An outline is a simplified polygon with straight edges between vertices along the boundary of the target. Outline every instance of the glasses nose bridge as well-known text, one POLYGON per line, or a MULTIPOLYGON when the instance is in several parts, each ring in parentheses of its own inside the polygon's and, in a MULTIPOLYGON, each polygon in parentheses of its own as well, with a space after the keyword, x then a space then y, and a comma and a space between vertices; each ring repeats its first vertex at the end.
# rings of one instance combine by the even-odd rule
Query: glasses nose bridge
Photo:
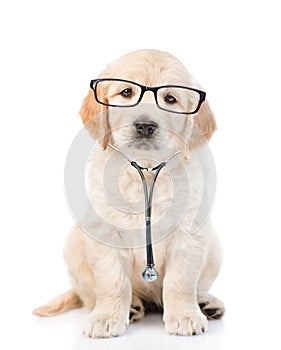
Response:
POLYGON ((144 96, 146 93, 147 92, 152 92, 154 96, 154 101, 157 105, 157 88, 150 87, 146 86, 143 86, 143 89, 142 96, 141 100, 143 100, 144 96))

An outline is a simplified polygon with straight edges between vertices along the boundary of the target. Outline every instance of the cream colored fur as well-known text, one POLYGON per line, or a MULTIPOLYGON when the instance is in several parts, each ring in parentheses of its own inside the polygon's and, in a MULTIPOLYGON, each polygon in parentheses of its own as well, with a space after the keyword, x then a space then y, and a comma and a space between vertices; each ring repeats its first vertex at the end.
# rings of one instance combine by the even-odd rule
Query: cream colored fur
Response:
MULTIPOLYGON (((143 306, 143 301, 156 304, 164 309, 164 320, 166 329, 170 334, 186 335, 199 334, 207 329, 207 318, 201 311, 198 304, 210 305, 219 308, 223 313, 223 304, 217 299, 207 293, 219 272, 221 261, 221 249, 209 218, 195 234, 190 233, 201 199, 203 185, 197 175, 199 170, 192 149, 203 151, 216 128, 215 120, 206 100, 197 115, 178 118, 149 104, 154 102, 152 94, 146 93, 140 105, 134 109, 109 109, 96 103, 92 89, 81 106, 80 114, 86 126, 94 137, 100 140, 100 145, 94 149, 89 161, 87 174, 89 195, 92 206, 103 220, 91 222, 91 228, 103 237, 107 245, 89 236, 77 224, 72 230, 66 242, 65 257, 72 283, 72 290, 34 311, 35 315, 48 316, 83 305, 91 311, 84 326, 84 334, 90 337, 107 337, 120 335, 124 333, 128 324, 131 303, 143 306), (122 162, 122 157, 107 146, 108 141, 120 148, 133 138, 133 123, 140 115, 152 118, 161 126, 157 138, 157 149, 148 151, 149 159, 164 160, 176 150, 182 150, 180 161, 171 161, 167 170, 163 170, 157 179, 152 211, 154 223, 163 218, 172 201, 176 201, 175 208, 180 208, 183 203, 182 192, 175 193, 168 172, 174 173, 179 189, 185 190, 185 177, 181 178, 182 163, 190 179, 190 203, 176 228, 164 237, 161 236, 161 227, 157 227, 153 233, 157 241, 153 245, 159 278, 156 282, 148 283, 142 279, 141 274, 146 264, 145 247, 139 246, 133 233, 139 227, 145 237, 143 212, 130 213, 119 209, 111 203, 104 191, 104 170, 110 158, 122 162), (103 221, 111 223, 117 229, 110 232, 103 231, 103 221), (128 237, 126 233, 129 228, 133 234, 128 237)), ((149 86, 157 86, 165 84, 175 84, 199 88, 198 84, 181 63, 170 54, 154 50, 143 50, 128 54, 110 65, 100 76, 128 79, 149 86)), ((119 181, 119 189, 124 198, 132 203, 142 200, 142 186, 139 175, 128 163, 123 169, 119 181)), ((154 161, 143 159, 139 162, 144 166, 154 166, 154 161)), ((138 158, 138 149, 128 149, 132 158, 138 158)), ((147 181, 151 182, 151 173, 145 173, 147 181)), ((85 220, 92 221, 86 214, 85 220)), ((111 190, 114 198, 114 186, 111 190)), ((166 221, 168 227, 169 217, 166 221)))

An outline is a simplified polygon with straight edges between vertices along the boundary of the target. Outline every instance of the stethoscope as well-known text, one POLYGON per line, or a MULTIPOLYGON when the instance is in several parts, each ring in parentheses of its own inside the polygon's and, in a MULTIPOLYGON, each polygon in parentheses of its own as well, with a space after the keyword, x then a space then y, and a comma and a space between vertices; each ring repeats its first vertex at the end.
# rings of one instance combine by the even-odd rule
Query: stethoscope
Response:
POLYGON ((151 237, 151 221, 152 199, 155 182, 162 168, 172 159, 182 151, 178 151, 171 155, 167 160, 152 168, 147 168, 140 166, 137 162, 130 159, 119 149, 109 143, 108 145, 114 150, 120 153, 138 172, 141 177, 144 192, 145 204, 145 212, 146 234, 146 246, 147 264, 142 274, 143 279, 148 282, 152 282, 156 281, 158 277, 158 273, 155 268, 154 260, 153 255, 153 251, 151 237), (155 171, 154 176, 151 183, 149 191, 148 190, 147 183, 144 175, 143 170, 150 171, 155 171))

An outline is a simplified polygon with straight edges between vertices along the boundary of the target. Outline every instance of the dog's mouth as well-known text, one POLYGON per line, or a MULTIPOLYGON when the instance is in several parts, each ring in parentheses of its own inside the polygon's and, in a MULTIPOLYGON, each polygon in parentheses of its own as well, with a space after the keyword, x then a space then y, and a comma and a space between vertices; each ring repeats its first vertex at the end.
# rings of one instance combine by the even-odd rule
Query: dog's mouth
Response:
POLYGON ((161 149, 161 145, 153 138, 136 138, 128 143, 128 147, 133 148, 140 150, 150 151, 153 150, 157 150, 157 151, 161 149))

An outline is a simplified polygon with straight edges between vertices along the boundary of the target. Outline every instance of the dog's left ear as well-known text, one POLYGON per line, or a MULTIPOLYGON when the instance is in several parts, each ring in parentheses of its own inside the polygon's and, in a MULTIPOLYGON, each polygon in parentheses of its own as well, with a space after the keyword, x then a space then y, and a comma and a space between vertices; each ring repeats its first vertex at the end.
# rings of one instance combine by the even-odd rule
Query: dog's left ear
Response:
POLYGON ((214 115, 212 111, 208 102, 209 101, 204 101, 199 110, 194 116, 194 123, 193 130, 191 136, 191 140, 190 144, 191 148, 194 148, 200 146, 204 143, 210 140, 217 127, 214 115))

